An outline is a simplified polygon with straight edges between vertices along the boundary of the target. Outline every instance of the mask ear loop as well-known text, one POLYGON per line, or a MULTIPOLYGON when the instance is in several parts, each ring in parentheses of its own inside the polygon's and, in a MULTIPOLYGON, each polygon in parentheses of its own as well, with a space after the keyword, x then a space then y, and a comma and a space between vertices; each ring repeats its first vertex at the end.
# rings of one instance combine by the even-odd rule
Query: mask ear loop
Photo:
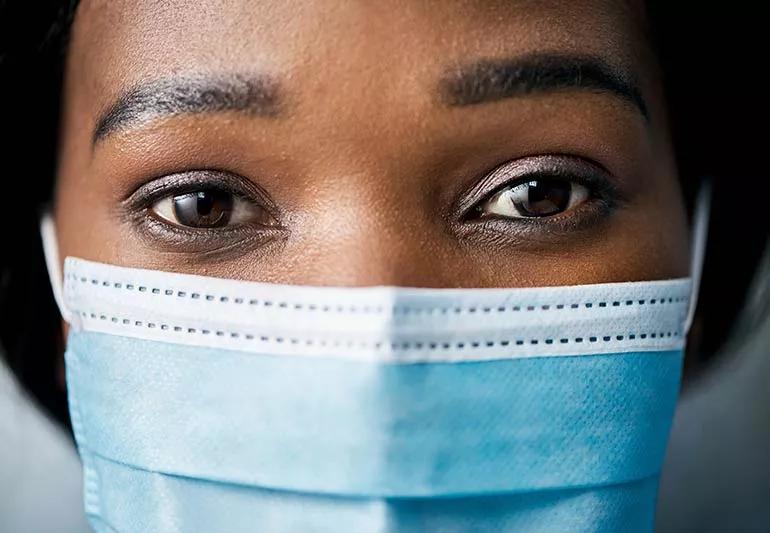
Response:
POLYGON ((71 325, 73 325, 73 316, 67 308, 65 304, 63 293, 63 278, 60 263, 60 259, 54 222, 50 212, 45 212, 41 218, 40 225, 40 230, 45 260, 53 295, 57 305, 64 320, 71 325))
POLYGON ((692 282, 692 289, 688 313, 685 323, 685 333, 689 333, 695 317, 700 289, 704 262, 707 245, 712 196, 712 187, 711 182, 708 178, 703 180, 696 201, 693 223, 693 230, 691 246, 691 262, 690 275, 692 282))

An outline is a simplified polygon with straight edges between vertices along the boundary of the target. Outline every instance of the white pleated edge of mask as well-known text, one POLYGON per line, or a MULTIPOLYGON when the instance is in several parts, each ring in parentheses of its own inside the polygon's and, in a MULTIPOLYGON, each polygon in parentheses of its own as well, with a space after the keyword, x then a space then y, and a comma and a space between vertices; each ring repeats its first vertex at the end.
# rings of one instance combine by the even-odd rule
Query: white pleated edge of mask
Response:
POLYGON ((195 346, 229 349, 264 354, 333 357, 392 362, 473 361, 511 358, 682 350, 695 307, 706 241, 710 193, 705 185, 699 197, 693 234, 692 279, 553 287, 506 289, 426 289, 395 287, 344 288, 278 285, 113 266, 69 257, 65 262, 65 275, 60 272, 53 220, 46 214, 41 223, 45 254, 55 296, 63 317, 74 329, 195 346))

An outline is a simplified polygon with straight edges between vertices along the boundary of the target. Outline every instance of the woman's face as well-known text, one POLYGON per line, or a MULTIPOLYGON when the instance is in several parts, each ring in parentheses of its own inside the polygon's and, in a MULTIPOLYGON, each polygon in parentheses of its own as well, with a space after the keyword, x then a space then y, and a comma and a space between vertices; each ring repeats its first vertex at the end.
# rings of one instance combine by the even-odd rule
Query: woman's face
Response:
POLYGON ((502 287, 579 284, 686 276, 688 253, 684 214, 664 113, 661 89, 645 34, 641 3, 614 0, 450 0, 184 1, 85 0, 77 11, 68 58, 55 215, 62 254, 121 265, 281 283, 328 285, 393 285, 439 287, 502 287))

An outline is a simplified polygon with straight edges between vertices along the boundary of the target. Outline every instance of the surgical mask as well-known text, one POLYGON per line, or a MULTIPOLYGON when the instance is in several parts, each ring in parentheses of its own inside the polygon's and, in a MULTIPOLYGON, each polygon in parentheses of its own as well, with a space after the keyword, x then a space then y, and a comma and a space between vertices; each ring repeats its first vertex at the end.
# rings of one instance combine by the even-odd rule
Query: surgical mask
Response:
POLYGON ((693 289, 692 279, 561 287, 510 289, 329 288, 267 284, 127 268, 68 258, 60 276, 52 224, 47 219, 42 226, 50 270, 63 313, 70 325, 66 362, 71 421, 84 467, 86 511, 96 531, 359 532, 652 531, 659 474, 678 392, 693 289))

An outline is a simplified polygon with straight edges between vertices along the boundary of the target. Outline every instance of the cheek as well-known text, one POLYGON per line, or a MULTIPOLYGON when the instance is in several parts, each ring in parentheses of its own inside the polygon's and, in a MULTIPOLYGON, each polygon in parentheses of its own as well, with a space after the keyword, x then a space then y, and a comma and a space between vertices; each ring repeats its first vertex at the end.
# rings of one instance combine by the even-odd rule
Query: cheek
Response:
POLYGON ((589 255, 590 261, 581 268, 592 268, 597 272, 596 277, 602 280, 616 282, 679 278, 687 276, 689 267, 688 245, 686 234, 685 223, 676 211, 667 211, 659 207, 645 211, 634 210, 618 217, 617 226, 609 231, 605 238, 595 245, 589 255))
POLYGON ((612 218, 602 232, 591 240, 586 249, 577 254, 570 254, 572 269, 582 269, 600 282, 614 282, 680 278, 688 276, 690 264, 688 231, 685 211, 677 180, 672 179, 650 179, 644 189, 612 218))
POLYGON ((598 226, 589 230, 568 235, 555 242, 544 242, 542 246, 526 250, 508 246, 496 247, 492 244, 467 252, 465 261, 472 260, 475 267, 465 274, 471 277, 483 275, 485 286, 539 286, 585 284, 683 278, 689 276, 690 254, 686 215, 677 179, 669 179, 651 179, 625 204, 598 226))
POLYGON ((660 273, 657 277, 684 277, 690 275, 690 247, 688 226, 686 212, 677 179, 667 180, 661 187, 656 188, 654 193, 650 195, 651 201, 639 210, 636 234, 638 241, 645 243, 644 257, 649 264, 656 265, 660 273))
POLYGON ((61 258, 72 256, 112 263, 121 264, 127 249, 122 242, 120 226, 116 218, 116 204, 105 183, 86 178, 84 172, 81 177, 61 175, 57 191, 55 209, 55 220, 58 233, 61 258))

